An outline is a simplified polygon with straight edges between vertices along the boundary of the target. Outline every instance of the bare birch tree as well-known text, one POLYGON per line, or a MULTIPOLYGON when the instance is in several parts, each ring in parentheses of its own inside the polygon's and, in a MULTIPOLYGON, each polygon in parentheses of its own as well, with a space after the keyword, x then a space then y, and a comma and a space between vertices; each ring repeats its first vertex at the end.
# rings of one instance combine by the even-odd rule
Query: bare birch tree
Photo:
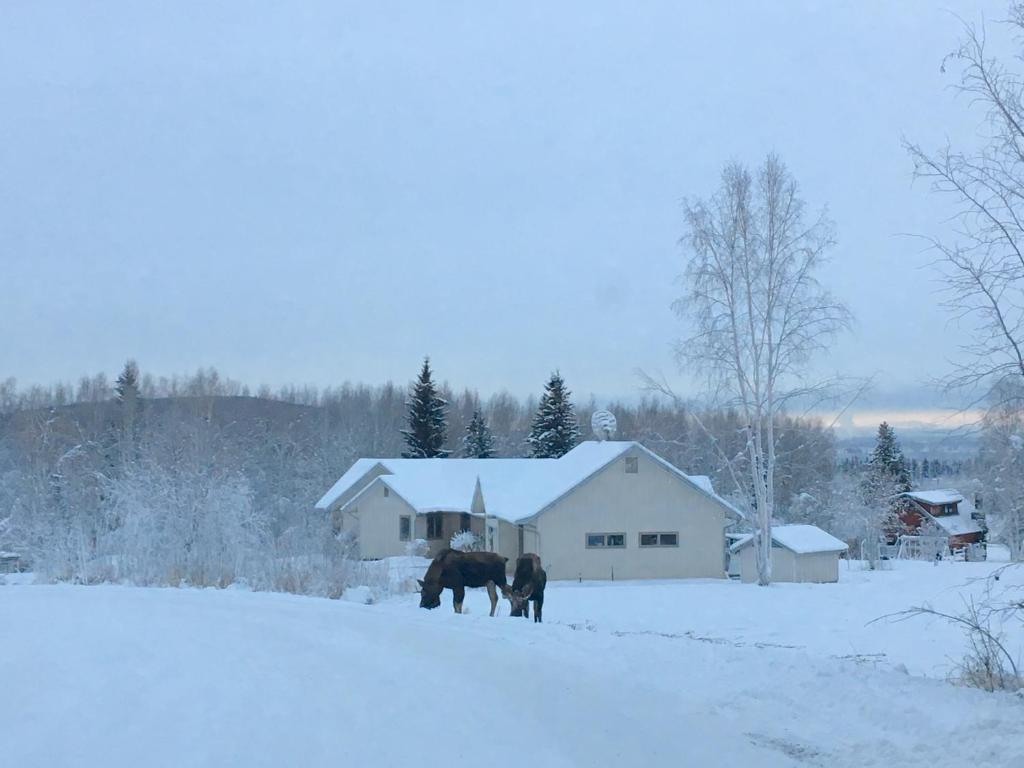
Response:
POLYGON ((739 488, 751 501, 756 518, 755 546, 759 585, 769 585, 771 578, 771 532, 775 494, 778 420, 789 402, 820 394, 826 383, 812 384, 804 380, 809 360, 849 323, 849 311, 819 283, 816 274, 834 243, 834 227, 824 211, 809 220, 795 181, 779 158, 771 154, 754 176, 739 163, 725 167, 720 188, 710 199, 685 202, 687 231, 682 241, 690 253, 685 274, 686 293, 673 304, 674 311, 692 323, 694 334, 677 345, 678 360, 706 374, 717 399, 737 408, 743 416, 748 488, 739 488))
MULTIPOLYGON (((961 68, 956 89, 985 116, 985 138, 979 147, 965 152, 947 145, 933 154, 908 141, 905 145, 914 163, 915 177, 927 180, 933 191, 951 199, 956 206, 953 233, 946 239, 929 238, 946 284, 946 307, 960 320, 973 323, 973 341, 963 349, 963 361, 948 382, 954 388, 982 386, 981 398, 1003 378, 1024 378, 1024 81, 986 50, 985 29, 967 24, 959 48, 947 57, 943 65, 954 64, 961 68)), ((1008 23, 1017 35, 1024 33, 1024 2, 1012 3, 1008 23)))

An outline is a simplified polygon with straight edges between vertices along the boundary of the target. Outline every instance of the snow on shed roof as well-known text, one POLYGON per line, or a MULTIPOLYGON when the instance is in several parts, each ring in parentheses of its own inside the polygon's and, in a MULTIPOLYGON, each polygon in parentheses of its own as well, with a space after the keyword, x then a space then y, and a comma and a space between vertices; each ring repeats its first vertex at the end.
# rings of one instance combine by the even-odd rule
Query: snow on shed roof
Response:
POLYGON ((470 512, 476 487, 479 482, 487 514, 515 522, 538 514, 592 475, 635 446, 704 493, 710 495, 740 517, 740 512, 716 495, 707 479, 695 480, 637 443, 630 441, 586 441, 557 459, 359 459, 316 504, 316 509, 327 510, 378 465, 386 471, 364 487, 347 505, 376 483, 385 484, 419 512, 441 511, 470 512))
POLYGON ((964 500, 962 495, 955 490, 949 489, 943 489, 939 490, 917 491, 906 492, 905 495, 910 498, 931 505, 940 505, 958 503, 964 500))
MULTIPOLYGON (((827 552, 840 552, 848 549, 848 545, 815 525, 798 524, 772 526, 772 542, 799 554, 805 554, 827 552)), ((731 551, 738 551, 750 543, 753 539, 752 534, 747 534, 730 547, 731 551)))

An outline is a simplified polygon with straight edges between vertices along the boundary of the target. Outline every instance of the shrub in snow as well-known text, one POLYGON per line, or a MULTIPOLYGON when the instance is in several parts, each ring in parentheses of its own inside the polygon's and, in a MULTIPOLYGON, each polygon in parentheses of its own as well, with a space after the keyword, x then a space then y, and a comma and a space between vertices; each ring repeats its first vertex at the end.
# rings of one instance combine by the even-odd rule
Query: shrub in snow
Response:
POLYGON ((406 555, 412 557, 426 557, 429 551, 429 546, 426 540, 422 539, 414 539, 405 544, 405 549, 406 555))
POLYGON ((481 548, 481 542, 480 537, 468 530, 464 530, 456 533, 451 537, 450 544, 451 549, 464 552, 479 551, 481 548))

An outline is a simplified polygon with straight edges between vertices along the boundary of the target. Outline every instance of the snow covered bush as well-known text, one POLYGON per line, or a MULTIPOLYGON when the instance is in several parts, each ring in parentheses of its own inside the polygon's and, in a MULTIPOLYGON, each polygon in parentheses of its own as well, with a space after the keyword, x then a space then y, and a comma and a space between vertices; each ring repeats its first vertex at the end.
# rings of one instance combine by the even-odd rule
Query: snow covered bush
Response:
POLYGON ((479 551, 482 547, 481 539, 474 533, 468 530, 463 530, 454 534, 450 540, 450 545, 451 549, 464 552, 479 551))
POLYGON ((429 550, 429 545, 427 541, 423 539, 417 538, 406 543, 405 548, 406 555, 410 557, 427 557, 429 550))

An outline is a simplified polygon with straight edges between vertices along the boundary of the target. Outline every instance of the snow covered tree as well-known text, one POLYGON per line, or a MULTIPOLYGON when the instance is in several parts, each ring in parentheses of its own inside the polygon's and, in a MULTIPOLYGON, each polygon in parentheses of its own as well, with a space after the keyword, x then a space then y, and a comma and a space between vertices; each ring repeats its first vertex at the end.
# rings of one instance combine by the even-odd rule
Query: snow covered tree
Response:
POLYGON ((574 407, 570 401, 571 392, 566 388, 565 383, 559 372, 555 371, 551 376, 546 386, 533 420, 527 442, 534 458, 559 458, 570 450, 579 442, 580 430, 574 407))
POLYGON ((134 360, 130 359, 126 361, 121 373, 116 380, 115 389, 115 393, 117 401, 122 404, 135 402, 139 396, 139 371, 137 363, 134 360))
POLYGON ((424 361, 419 377, 413 385, 407 402, 408 412, 407 423, 409 428, 401 430, 408 448, 401 455, 406 458, 434 458, 447 457, 449 452, 444 448, 447 434, 446 415, 446 401, 440 395, 433 381, 428 357, 424 361))
MULTIPOLYGON (((868 518, 877 530, 868 531, 877 537, 891 538, 899 531, 899 515, 907 503, 902 494, 912 489, 909 471, 901 448, 892 427, 885 421, 879 425, 875 445, 860 483, 861 498, 866 509, 870 511, 868 518)), ((867 543, 873 548, 878 544, 877 539, 867 543)))
POLYGON ((909 472, 903 452, 892 427, 883 421, 879 426, 876 438, 876 444, 868 461, 867 471, 864 479, 865 489, 870 491, 872 486, 882 484, 878 481, 884 477, 887 486, 891 485, 901 493, 911 490, 912 486, 909 472))
POLYGON ((685 208, 687 231, 683 239, 690 252, 685 277, 687 292, 673 304, 675 311, 692 323, 694 334, 677 345, 680 362, 709 376, 714 391, 742 414, 746 481, 733 477, 738 492, 752 491, 752 506, 756 514, 755 548, 759 585, 769 585, 771 578, 771 531, 776 495, 778 421, 789 402, 798 399, 805 403, 823 392, 825 384, 807 380, 807 364, 814 354, 825 350, 836 334, 847 326, 850 313, 818 281, 817 274, 834 242, 833 225, 823 212, 808 222, 796 182, 778 157, 770 155, 755 175, 742 165, 732 163, 723 172, 720 190, 708 200, 687 201, 685 208))
POLYGON ((142 402, 140 394, 140 381, 138 365, 134 360, 128 359, 116 381, 114 391, 120 419, 119 431, 117 442, 122 463, 130 462, 136 458, 140 431, 139 421, 142 402))
POLYGON ((488 424, 479 410, 475 410, 466 428, 466 433, 463 439, 463 456, 469 458, 492 458, 494 454, 494 439, 488 424))

